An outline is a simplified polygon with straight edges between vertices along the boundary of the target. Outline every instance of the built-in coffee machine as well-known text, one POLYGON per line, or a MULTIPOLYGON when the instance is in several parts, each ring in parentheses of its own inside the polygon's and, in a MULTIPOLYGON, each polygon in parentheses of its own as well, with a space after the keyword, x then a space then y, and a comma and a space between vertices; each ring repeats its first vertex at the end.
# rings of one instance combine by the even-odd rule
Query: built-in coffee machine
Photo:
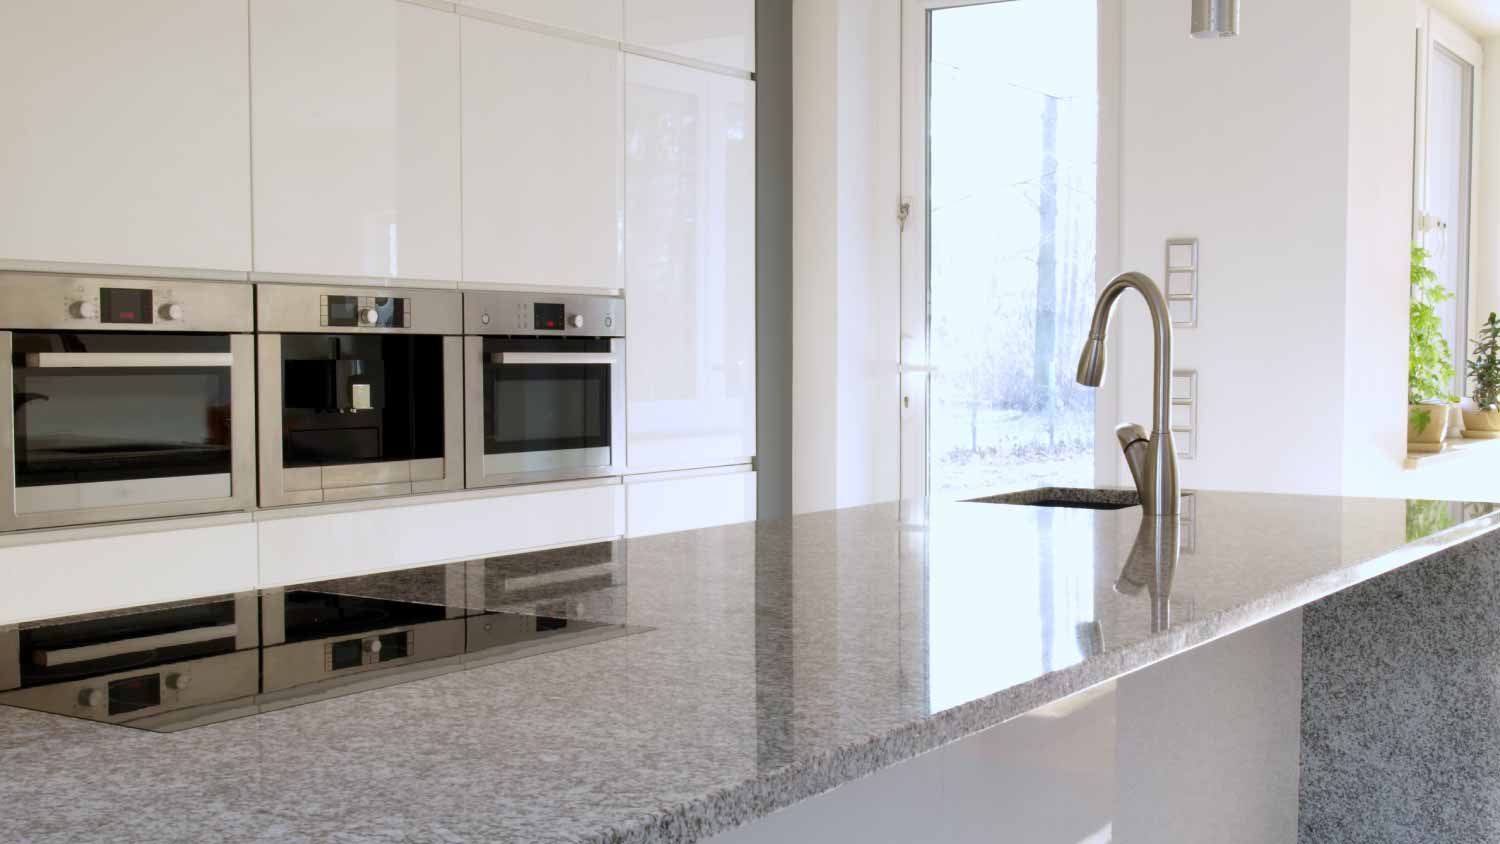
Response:
POLYGON ((336 288, 292 284, 256 284, 258 382, 260 501, 262 507, 337 501, 459 489, 463 487, 463 383, 461 294, 452 290, 336 288))

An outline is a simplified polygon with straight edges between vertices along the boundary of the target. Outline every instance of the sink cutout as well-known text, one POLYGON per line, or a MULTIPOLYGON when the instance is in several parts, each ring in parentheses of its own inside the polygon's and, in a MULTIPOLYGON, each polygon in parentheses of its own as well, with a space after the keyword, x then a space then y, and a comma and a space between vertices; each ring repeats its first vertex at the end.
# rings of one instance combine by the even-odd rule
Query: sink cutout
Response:
POLYGON ((1139 505, 1139 495, 1133 490, 1047 487, 970 499, 970 503, 988 503, 1071 509, 1108 510, 1121 510, 1139 505))

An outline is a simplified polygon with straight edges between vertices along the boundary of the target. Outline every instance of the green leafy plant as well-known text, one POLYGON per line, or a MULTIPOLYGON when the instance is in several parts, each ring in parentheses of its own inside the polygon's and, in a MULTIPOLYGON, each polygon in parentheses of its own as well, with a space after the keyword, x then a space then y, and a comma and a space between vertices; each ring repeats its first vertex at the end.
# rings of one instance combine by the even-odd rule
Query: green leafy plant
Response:
POLYGON ((1474 384, 1473 398, 1481 411, 1500 410, 1500 317, 1493 311, 1479 331, 1479 338, 1471 341, 1474 348, 1472 357, 1467 361, 1467 374, 1474 384))
MULTIPOLYGON (((1452 351, 1442 333, 1442 324, 1436 307, 1453 296, 1440 285, 1435 273, 1426 266, 1429 253, 1414 243, 1411 250, 1408 405, 1431 401, 1457 401, 1448 389, 1455 376, 1452 351)), ((1420 433, 1432 422, 1430 410, 1412 409, 1410 419, 1420 433)))
POLYGON ((1406 537, 1409 542, 1425 538, 1452 527, 1455 523, 1453 505, 1446 501, 1424 500, 1406 500, 1406 537))

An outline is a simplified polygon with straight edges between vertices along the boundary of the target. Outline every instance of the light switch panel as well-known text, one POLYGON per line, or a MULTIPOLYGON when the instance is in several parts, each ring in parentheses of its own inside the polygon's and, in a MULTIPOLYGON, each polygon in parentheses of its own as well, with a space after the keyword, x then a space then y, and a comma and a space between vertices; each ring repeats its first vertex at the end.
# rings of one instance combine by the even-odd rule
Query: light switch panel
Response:
POLYGON ((1199 242, 1192 238, 1174 238, 1166 242, 1165 291, 1173 325, 1182 328, 1197 328, 1198 317, 1199 242))
POLYGON ((1179 459, 1190 460, 1195 458, 1198 441, 1197 411, 1199 399, 1198 374, 1196 370, 1173 370, 1170 387, 1170 424, 1176 449, 1179 459))

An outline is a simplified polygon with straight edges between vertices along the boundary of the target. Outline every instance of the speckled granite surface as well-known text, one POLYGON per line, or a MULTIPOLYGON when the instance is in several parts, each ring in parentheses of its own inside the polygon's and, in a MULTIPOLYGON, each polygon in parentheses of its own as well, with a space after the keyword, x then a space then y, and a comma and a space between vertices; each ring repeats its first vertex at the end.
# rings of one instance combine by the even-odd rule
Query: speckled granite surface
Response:
POLYGON ((1500 533, 1443 552, 1417 565, 1362 584, 1309 607, 1304 611, 1300 840, 1312 844, 1402 844, 1422 842, 1500 842, 1500 733, 1495 728, 1500 698, 1500 533))
POLYGON ((1500 525, 1500 516, 1456 505, 1409 520, 1405 502, 1200 492, 1181 526, 1143 531, 1138 507, 1115 511, 1053 510, 984 503, 936 504, 929 513, 883 505, 625 542, 627 622, 653 631, 167 736, 12 709, 0 710, 0 810, 9 839, 30 841, 689 842, 741 823, 1090 686, 1480 536, 1500 525))

